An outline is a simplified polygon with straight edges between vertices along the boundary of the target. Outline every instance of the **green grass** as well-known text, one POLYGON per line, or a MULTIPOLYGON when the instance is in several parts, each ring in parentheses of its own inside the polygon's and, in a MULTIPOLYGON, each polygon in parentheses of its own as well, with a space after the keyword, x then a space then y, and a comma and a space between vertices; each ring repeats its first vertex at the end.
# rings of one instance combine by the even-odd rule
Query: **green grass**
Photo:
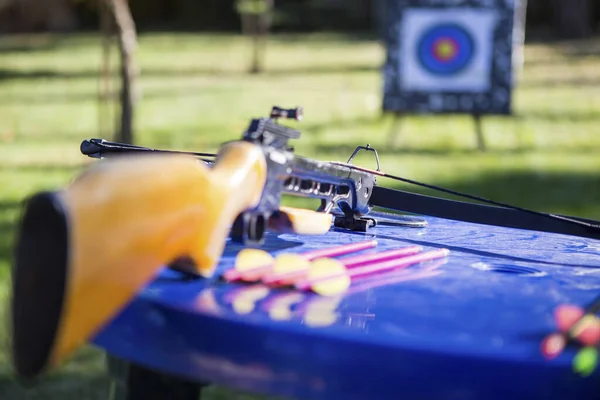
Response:
MULTIPOLYGON (((345 160, 356 145, 369 143, 380 151, 383 170, 535 209, 600 219, 600 51, 588 51, 600 48, 600 40, 528 45, 525 50, 526 64, 515 98, 515 117, 485 117, 484 128, 489 150, 484 153, 476 152, 472 120, 466 116, 410 117, 403 120, 393 148, 388 142, 392 120, 379 117, 381 79, 378 69, 384 57, 383 49, 370 39, 355 40, 329 35, 278 36, 271 40, 264 75, 246 75, 249 48, 243 38, 223 35, 150 34, 141 36, 138 57, 141 70, 141 98, 136 118, 137 144, 165 148, 204 151, 214 151, 220 142, 238 138, 250 118, 265 115, 273 104, 305 107, 306 120, 301 124, 303 139, 295 144, 300 154, 327 160, 345 160)), ((97 104, 100 51, 98 37, 81 35, 72 37, 38 35, 0 38, 0 302, 6 305, 11 249, 20 200, 35 191, 56 188, 67 183, 90 161, 78 153, 81 140, 93 137, 112 138, 108 131, 115 113, 99 114, 97 104), (101 117, 104 130, 97 128, 101 117)), ((0 352, 0 399, 106 398, 108 388, 102 358, 95 349, 85 348, 66 365, 44 378, 33 390, 24 389, 12 379, 6 352, 0 352)), ((214 387, 207 398, 251 398, 244 394, 214 387)), ((372 166, 372 159, 361 155, 357 161, 372 166)), ((6 345, 6 333, 1 331, 0 340, 6 345)))

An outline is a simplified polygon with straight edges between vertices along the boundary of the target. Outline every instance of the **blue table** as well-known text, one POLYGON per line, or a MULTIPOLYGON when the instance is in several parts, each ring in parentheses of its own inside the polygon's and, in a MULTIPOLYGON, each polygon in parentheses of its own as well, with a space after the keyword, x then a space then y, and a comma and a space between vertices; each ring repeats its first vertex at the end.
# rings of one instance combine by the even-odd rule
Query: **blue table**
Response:
MULTIPOLYGON (((555 306, 567 302, 585 305, 600 291, 600 242, 581 238, 426 218, 430 224, 425 228, 379 226, 365 234, 332 229, 325 237, 311 238, 290 235, 268 236, 264 248, 273 252, 296 252, 376 238, 379 244, 373 251, 418 244, 426 250, 443 247, 451 249, 449 258, 355 283, 346 294, 331 298, 284 290, 270 290, 262 286, 225 284, 216 280, 191 280, 166 268, 135 300, 92 341, 111 356, 147 371, 167 376, 187 389, 208 382, 266 394, 312 399, 446 399, 599 399, 600 372, 588 377, 577 376, 572 367, 574 351, 570 350, 551 362, 544 360, 539 350, 542 338, 555 328, 552 313, 555 306)), ((219 270, 230 267, 239 248, 229 244, 219 270)))

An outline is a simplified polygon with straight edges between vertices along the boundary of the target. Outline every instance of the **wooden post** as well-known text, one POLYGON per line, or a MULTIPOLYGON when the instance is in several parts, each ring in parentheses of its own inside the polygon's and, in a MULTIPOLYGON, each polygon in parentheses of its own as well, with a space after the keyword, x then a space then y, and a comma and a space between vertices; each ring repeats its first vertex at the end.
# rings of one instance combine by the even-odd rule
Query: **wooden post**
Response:
MULTIPOLYGON (((112 96, 111 89, 111 85, 110 54, 113 36, 113 32, 114 26, 111 11, 106 2, 100 2, 99 7, 101 43, 102 43, 102 54, 99 81, 98 112, 98 136, 101 137, 107 135, 106 126, 106 121, 113 121, 113 116, 110 105, 112 96)), ((110 135, 112 138, 113 134, 111 131, 110 135)), ((113 126, 111 122, 110 126, 113 126)))
POLYGON ((475 124, 475 128, 477 140, 478 148, 481 152, 486 150, 486 146, 483 131, 482 120, 481 115, 477 114, 473 114, 473 119, 475 124))
POLYGON ((391 148, 395 148, 397 143, 397 137, 400 133, 403 114, 400 112, 394 112, 393 115, 392 125, 388 134, 388 146, 391 148))

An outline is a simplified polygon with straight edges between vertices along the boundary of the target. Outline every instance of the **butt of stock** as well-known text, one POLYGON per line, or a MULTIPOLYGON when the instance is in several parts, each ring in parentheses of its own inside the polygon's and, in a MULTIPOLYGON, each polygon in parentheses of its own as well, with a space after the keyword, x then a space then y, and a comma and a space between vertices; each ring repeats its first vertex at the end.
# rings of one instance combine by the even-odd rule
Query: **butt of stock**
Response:
POLYGON ((192 157, 177 155, 146 155, 124 156, 114 160, 98 162, 63 190, 38 194, 30 198, 25 204, 16 245, 11 304, 12 361, 17 374, 25 378, 31 378, 61 363, 116 315, 156 274, 163 267, 181 257, 193 260, 193 273, 207 277, 212 275, 222 253, 231 225, 238 215, 259 202, 266 179, 266 162, 260 147, 241 141, 224 145, 214 166, 210 168, 192 157))

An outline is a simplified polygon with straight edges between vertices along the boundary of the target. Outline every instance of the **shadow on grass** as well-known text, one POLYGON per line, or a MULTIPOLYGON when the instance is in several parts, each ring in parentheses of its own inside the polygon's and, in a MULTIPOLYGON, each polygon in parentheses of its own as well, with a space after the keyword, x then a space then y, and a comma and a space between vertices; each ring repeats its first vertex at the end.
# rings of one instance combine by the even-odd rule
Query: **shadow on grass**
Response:
MULTIPOLYGON (((263 72, 252 76, 274 77, 278 76, 295 75, 342 74, 379 71, 381 67, 369 64, 359 65, 345 65, 337 63, 332 65, 316 66, 294 67, 282 69, 268 68, 263 72)), ((23 70, 15 69, 0 68, 0 81, 4 80, 19 79, 35 80, 62 79, 95 79, 99 77, 98 70, 64 71, 49 69, 23 70)), ((142 77, 158 78, 181 77, 210 76, 251 76, 248 72, 236 70, 226 70, 218 68, 160 68, 153 67, 149 68, 143 68, 142 77)), ((112 74, 113 77, 118 78, 119 74, 112 74)))
POLYGON ((381 123, 386 121, 387 116, 383 114, 376 114, 378 115, 366 116, 360 116, 324 122, 325 123, 304 123, 298 127, 304 135, 317 135, 335 129, 351 129, 363 125, 367 125, 371 126, 375 123, 381 123))
POLYGON ((554 87, 564 86, 573 87, 589 87, 600 86, 600 79, 596 78, 583 78, 575 76, 567 76, 565 77, 554 77, 550 79, 543 79, 539 80, 535 79, 527 79, 519 83, 518 87, 530 89, 535 88, 535 89, 539 88, 550 89, 554 87))
POLYGON ((30 382, 17 380, 8 366, 3 366, 0 376, 0 397, 7 400, 44 399, 64 399, 69 398, 106 400, 109 396, 109 378, 106 372, 104 355, 98 350, 90 346, 80 351, 66 364, 42 377, 30 382))
MULTIPOLYGON (((47 172, 76 172, 90 165, 84 163, 78 164, 68 165, 64 165, 36 163, 17 165, 9 165, 3 166, 0 162, 0 168, 4 168, 8 170, 23 172, 38 172, 42 173, 47 172)), ((88 157, 82 154, 81 154, 82 159, 88 157)), ((3 206, 0 202, 0 208, 3 206)))
MULTIPOLYGON (((600 121, 600 110, 577 112, 570 110, 563 110, 565 109, 558 110, 550 109, 546 111, 542 110, 533 110, 516 114, 514 115, 515 121, 522 122, 529 120, 540 120, 554 122, 563 122, 567 121, 572 122, 581 122, 600 121)), ((599 80, 597 84, 600 84, 599 80)), ((483 120, 485 124, 485 119, 483 119, 483 120)))
POLYGON ((64 41, 60 38, 50 38, 43 35, 39 37, 33 36, 23 36, 20 40, 16 39, 4 42, 0 42, 0 53, 31 53, 57 50, 64 41))
MULTIPOLYGON (((342 65, 332 65, 301 68, 275 69, 265 71, 260 74, 252 74, 242 71, 230 71, 215 69, 154 69, 143 69, 141 79, 150 78, 188 77, 189 78, 205 76, 216 77, 247 77, 247 79, 307 75, 360 73, 365 72, 377 71, 378 67, 367 65, 346 66, 342 65)), ((74 103, 98 99, 98 91, 83 92, 66 94, 55 93, 16 94, 0 98, 0 104, 8 105, 21 104, 74 103)), ((53 70, 40 70, 28 71, 4 69, 0 69, 0 82, 16 79, 22 79, 28 81, 56 79, 98 79, 98 73, 94 71, 64 72, 53 70)), ((218 89, 213 89, 204 85, 200 88, 191 85, 183 89, 169 88, 143 89, 142 99, 151 99, 197 97, 199 88, 205 94, 218 89)), ((110 98, 117 101, 119 94, 117 90, 110 98)), ((231 91, 239 90, 232 87, 231 91)), ((116 75, 114 79, 120 79, 116 75)))
MULTIPOLYGON (((9 266, 13 260, 13 250, 15 234, 16 222, 2 222, 0 225, 0 261, 5 261, 9 266)), ((0 281, 8 277, 10 273, 9 268, 5 269, 0 266, 0 281)))
MULTIPOLYGON (((455 154, 475 155, 482 154, 476 147, 474 142, 473 147, 453 148, 432 148, 402 147, 401 145, 393 146, 383 145, 375 146, 371 142, 371 146, 377 150, 378 154, 383 155, 434 155, 445 156, 455 154)), ((537 147, 529 145, 522 145, 517 148, 509 148, 495 149, 489 144, 485 154, 508 155, 523 154, 533 152, 548 154, 563 154, 566 152, 573 154, 600 154, 600 147, 588 146, 570 146, 566 149, 563 147, 537 147)), ((342 154, 350 156, 357 146, 364 145, 369 141, 361 142, 355 141, 351 144, 320 143, 314 146, 315 151, 321 154, 338 156, 342 154)), ((397 136, 401 139, 403 132, 397 136)), ((410 131, 405 134, 410 136, 410 131)), ((384 165, 381 170, 385 170, 384 165)))
POLYGON ((323 43, 342 42, 353 44, 360 42, 370 43, 379 41, 380 38, 377 32, 367 31, 351 31, 345 32, 333 31, 329 32, 325 31, 314 34, 305 34, 281 33, 275 34, 270 37, 270 40, 275 43, 306 43, 306 41, 323 43))
POLYGON ((598 35, 587 38, 575 39, 566 39, 556 32, 555 28, 548 26, 543 27, 541 26, 527 28, 526 44, 545 44, 560 45, 571 44, 569 45, 591 46, 598 43, 598 35))
MULTIPOLYGON (((539 211, 566 214, 578 217, 600 220, 600 175, 592 173, 572 173, 525 171, 507 171, 505 172, 492 172, 482 173, 464 180, 458 180, 442 185, 449 189, 539 211)), ((470 201, 452 195, 448 195, 429 189, 401 183, 396 184, 386 181, 385 185, 394 188, 400 188, 424 194, 464 201, 470 201)), ((437 182, 426 182, 433 184, 437 182)))
MULTIPOLYGON (((0 261, 6 261, 10 263, 12 259, 13 243, 16 225, 21 208, 21 202, 11 201, 0 201, 0 261)), ((8 275, 8 271, 0 270, 0 280, 1 280, 8 275)))

